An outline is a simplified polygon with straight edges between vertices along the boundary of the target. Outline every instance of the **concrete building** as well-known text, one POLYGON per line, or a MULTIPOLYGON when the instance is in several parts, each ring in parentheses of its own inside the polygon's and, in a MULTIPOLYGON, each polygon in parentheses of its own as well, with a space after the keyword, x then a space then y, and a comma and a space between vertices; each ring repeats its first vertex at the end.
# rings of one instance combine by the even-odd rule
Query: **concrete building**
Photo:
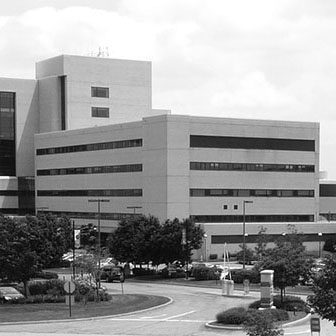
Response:
POLYGON ((101 231, 109 232, 115 228, 122 217, 134 213, 152 214, 163 220, 177 217, 181 219, 190 217, 204 226, 207 234, 206 255, 221 254, 225 242, 235 249, 242 237, 242 224, 245 217, 247 241, 253 241, 261 225, 266 226, 270 235, 281 235, 288 224, 293 223, 303 232, 311 248, 323 237, 336 233, 334 223, 324 219, 324 213, 336 214, 335 197, 319 197, 324 187, 319 181, 319 123, 211 118, 171 115, 169 111, 151 109, 151 66, 149 62, 129 61, 73 56, 59 56, 36 64, 36 80, 0 79, 0 107, 2 94, 12 101, 13 107, 0 108, 1 118, 11 112, 15 136, 1 129, 11 154, 8 158, 7 171, 3 168, 0 181, 0 206, 4 213, 23 212, 29 208, 34 211, 31 194, 34 189, 37 210, 70 215, 78 226, 96 220, 97 204, 88 202, 92 199, 103 198, 111 201, 101 205, 101 231))

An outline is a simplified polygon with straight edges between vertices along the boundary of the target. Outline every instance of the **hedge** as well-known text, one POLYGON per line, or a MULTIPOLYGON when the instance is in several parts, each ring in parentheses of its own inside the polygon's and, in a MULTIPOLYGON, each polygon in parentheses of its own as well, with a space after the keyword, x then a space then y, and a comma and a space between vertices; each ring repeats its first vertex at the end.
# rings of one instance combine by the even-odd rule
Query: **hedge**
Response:
MULTIPOLYGON (((244 283, 242 282, 246 279, 249 279, 250 283, 260 283, 260 273, 254 269, 234 269, 236 270, 231 270, 231 274, 232 280, 236 283, 244 283)), ((226 276, 226 278, 229 278, 229 276, 226 276)))
MULTIPOLYGON (((281 299, 281 295, 275 295, 273 298, 273 305, 278 309, 283 309, 286 311, 300 311, 309 312, 310 310, 307 304, 300 298, 296 296, 285 296, 283 299, 283 304, 282 306, 281 299)), ((249 305, 249 308, 258 309, 260 306, 260 300, 254 302, 249 305)))

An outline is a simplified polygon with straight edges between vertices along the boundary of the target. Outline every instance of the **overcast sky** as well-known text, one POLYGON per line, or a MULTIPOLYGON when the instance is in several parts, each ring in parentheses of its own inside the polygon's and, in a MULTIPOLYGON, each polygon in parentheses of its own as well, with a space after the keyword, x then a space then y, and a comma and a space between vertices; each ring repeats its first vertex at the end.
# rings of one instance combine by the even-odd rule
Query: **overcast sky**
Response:
POLYGON ((328 179, 336 179, 336 7, 336 0, 127 0, 12 0, 1 3, 0 22, 0 77, 34 78, 34 65, 36 61, 62 54, 88 55, 97 54, 100 47, 108 49, 109 57, 153 61, 153 108, 171 109, 173 114, 188 114, 204 116, 305 121, 319 122, 321 128, 320 169, 328 171, 328 179))

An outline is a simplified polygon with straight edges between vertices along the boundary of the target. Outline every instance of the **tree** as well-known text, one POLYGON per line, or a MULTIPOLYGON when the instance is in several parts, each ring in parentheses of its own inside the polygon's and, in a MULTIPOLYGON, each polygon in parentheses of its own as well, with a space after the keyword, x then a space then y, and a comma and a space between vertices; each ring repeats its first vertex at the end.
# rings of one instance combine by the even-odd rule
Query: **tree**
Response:
POLYGON ((51 216, 34 217, 30 216, 18 219, 0 216, 0 278, 10 281, 14 281, 23 282, 27 293, 27 282, 40 270, 44 267, 56 265, 60 261, 62 256, 67 250, 72 241, 71 226, 69 225, 70 221, 65 218, 61 219, 51 216))
POLYGON ((313 278, 313 283, 312 290, 314 294, 308 297, 308 302, 322 318, 327 319, 333 322, 334 326, 336 326, 336 256, 328 256, 325 260, 325 265, 321 271, 313 278))
POLYGON ((80 245, 86 249, 89 250, 95 250, 96 246, 97 236, 97 229, 94 225, 93 223, 87 223, 89 224, 82 225, 80 229, 80 245))
POLYGON ((38 259, 38 256, 36 252, 33 248, 32 243, 36 238, 36 232, 31 232, 29 225, 23 220, 17 220, 7 217, 0 216, 0 278, 4 279, 7 281, 16 281, 24 283, 26 295, 28 294, 27 285, 29 279, 35 274, 38 269, 37 263, 38 259))
POLYGON ((259 228, 256 244, 255 251, 256 256, 257 254, 258 260, 260 260, 266 255, 266 251, 268 240, 266 233, 267 230, 268 229, 261 225, 259 228))
MULTIPOLYGON (((251 264, 254 259, 254 254, 253 250, 247 247, 245 243, 245 263, 247 264, 251 264)), ((243 244, 240 244, 239 246, 241 249, 242 250, 237 253, 237 260, 241 263, 243 263, 244 259, 244 248, 243 244)))
POLYGON ((190 260, 192 249, 197 249, 201 247, 203 231, 200 227, 195 225, 191 220, 187 219, 183 221, 176 219, 167 221, 161 225, 158 219, 153 216, 138 216, 134 218, 126 218, 121 221, 118 228, 112 233, 108 240, 108 244, 111 254, 118 260, 128 262, 134 261, 138 263, 151 261, 155 265, 162 263, 168 263, 177 260, 190 260), (183 227, 186 231, 186 244, 182 246, 182 233, 183 227))
POLYGON ((257 266, 259 270, 269 269, 274 270, 274 287, 281 289, 281 297, 282 303, 286 287, 290 286, 292 287, 297 285, 302 277, 309 277, 312 265, 312 260, 307 258, 304 252, 305 248, 302 243, 302 239, 293 225, 288 225, 288 233, 275 242, 276 243, 276 247, 272 249, 267 249, 265 255, 257 266))
POLYGON ((325 243, 323 247, 323 250, 328 252, 335 253, 336 251, 336 236, 334 236, 326 238, 325 243))
POLYGON ((108 245, 110 252, 117 260, 125 262, 135 262, 137 263, 153 261, 157 258, 157 241, 160 230, 160 224, 158 219, 153 216, 144 216, 143 215, 130 218, 126 218, 121 221, 117 229, 112 233, 108 239, 108 245))

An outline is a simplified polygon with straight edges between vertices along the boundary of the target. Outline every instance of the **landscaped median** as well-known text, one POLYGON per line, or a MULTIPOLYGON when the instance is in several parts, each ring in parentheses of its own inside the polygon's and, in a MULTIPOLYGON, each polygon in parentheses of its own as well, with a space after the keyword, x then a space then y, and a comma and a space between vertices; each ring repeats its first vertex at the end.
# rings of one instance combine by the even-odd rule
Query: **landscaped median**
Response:
POLYGON ((247 307, 234 307, 218 313, 215 321, 210 322, 205 325, 210 328, 236 330, 243 329, 250 335, 273 335, 266 332, 267 331, 274 330, 274 335, 280 335, 281 328, 294 324, 296 322, 298 323, 303 320, 308 316, 309 308, 304 301, 297 297, 293 296, 287 296, 282 301, 280 296, 275 296, 274 301, 275 309, 257 310, 260 306, 260 300, 254 302, 247 307))
POLYGON ((46 303, 24 304, 8 304, 0 305, 0 323, 9 322, 39 321, 52 320, 60 320, 99 317, 129 313, 154 307, 169 303, 171 299, 167 297, 149 295, 133 294, 118 294, 114 295, 111 295, 111 300, 109 301, 81 303, 76 303, 72 308, 72 318, 69 317, 69 307, 64 303, 46 303))

